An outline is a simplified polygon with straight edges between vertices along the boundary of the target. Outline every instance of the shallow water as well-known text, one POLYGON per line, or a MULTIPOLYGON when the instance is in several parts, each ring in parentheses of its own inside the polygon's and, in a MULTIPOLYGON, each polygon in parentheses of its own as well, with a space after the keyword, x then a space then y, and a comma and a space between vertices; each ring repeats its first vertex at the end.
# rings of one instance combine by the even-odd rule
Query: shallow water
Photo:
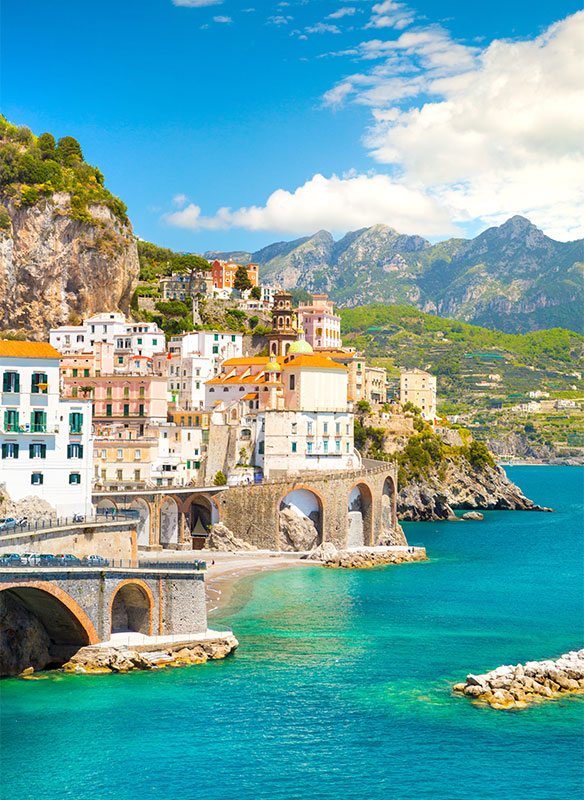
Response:
POLYGON ((582 645, 584 592, 582 503, 584 468, 515 467, 508 473, 536 502, 556 508, 556 513, 489 512, 484 522, 420 523, 405 526, 411 543, 426 545, 432 562, 364 571, 345 571, 306 567, 243 578, 245 605, 214 615, 212 625, 231 624, 242 644, 235 657, 203 666, 121 676, 64 676, 59 673, 39 682, 13 679, 2 682, 1 729, 2 760, 1 799, 185 798, 233 794, 240 798, 372 798, 452 800, 499 799, 558 800, 581 793, 583 700, 575 697, 516 712, 493 711, 453 696, 449 688, 469 671, 481 672, 501 664, 555 656, 582 645))

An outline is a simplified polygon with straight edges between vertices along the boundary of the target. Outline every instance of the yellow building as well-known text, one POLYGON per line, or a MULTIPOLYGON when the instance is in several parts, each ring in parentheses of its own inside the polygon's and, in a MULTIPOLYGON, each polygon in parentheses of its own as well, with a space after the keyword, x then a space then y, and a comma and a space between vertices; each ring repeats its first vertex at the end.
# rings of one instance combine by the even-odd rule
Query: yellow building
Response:
POLYGON ((421 409, 422 415, 426 420, 433 421, 436 417, 436 377, 425 371, 415 368, 410 370, 403 370, 400 375, 400 400, 402 405, 409 402, 421 409))

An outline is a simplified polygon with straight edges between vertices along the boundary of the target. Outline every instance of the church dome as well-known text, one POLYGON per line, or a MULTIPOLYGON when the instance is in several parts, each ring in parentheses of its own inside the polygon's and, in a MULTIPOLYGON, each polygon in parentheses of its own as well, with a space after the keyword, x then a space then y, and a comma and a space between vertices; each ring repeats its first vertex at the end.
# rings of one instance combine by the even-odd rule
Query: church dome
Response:
POLYGON ((288 351, 288 355, 313 354, 313 348, 306 340, 300 339, 292 343, 288 351))
POLYGON ((266 365, 265 370, 266 372, 281 371, 280 367, 276 361, 272 360, 266 365))

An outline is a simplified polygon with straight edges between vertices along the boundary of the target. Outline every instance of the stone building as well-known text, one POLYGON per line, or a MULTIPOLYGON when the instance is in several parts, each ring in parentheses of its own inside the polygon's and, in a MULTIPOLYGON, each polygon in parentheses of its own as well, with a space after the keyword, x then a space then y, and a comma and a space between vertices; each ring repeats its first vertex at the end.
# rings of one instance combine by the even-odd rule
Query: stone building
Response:
POLYGON ((421 409, 422 415, 426 420, 433 421, 436 419, 436 377, 425 371, 416 368, 409 370, 403 370, 400 375, 400 400, 402 404, 410 402, 421 409))

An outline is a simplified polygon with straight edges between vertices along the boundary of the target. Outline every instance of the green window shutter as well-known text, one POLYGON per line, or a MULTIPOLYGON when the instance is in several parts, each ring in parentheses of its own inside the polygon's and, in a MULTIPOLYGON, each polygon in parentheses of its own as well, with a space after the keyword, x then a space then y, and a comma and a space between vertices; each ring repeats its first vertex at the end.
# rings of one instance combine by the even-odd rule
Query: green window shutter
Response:
POLYGON ((78 457, 81 458, 83 457, 83 445, 79 444, 81 445, 78 445, 78 457))
POLYGON ((9 374, 8 372, 4 372, 3 377, 3 392, 5 392, 9 391, 9 374))
POLYGON ((42 445, 41 443, 41 458, 46 458, 46 455, 47 445, 43 443, 42 445))
POLYGON ((191 468, 191 464, 190 460, 187 460, 187 469, 190 469, 191 468))
POLYGON ((20 392, 20 377, 19 373, 15 373, 14 384, 14 391, 16 392, 20 392))
POLYGON ((19 444, 17 443, 18 444, 14 444, 14 451, 13 449, 14 454, 14 458, 18 458, 19 454, 19 444))
POLYGON ((7 444, 3 443, 1 447, 2 447, 2 459, 6 459, 7 457, 7 448, 8 450, 7 444))
POLYGON ((33 444, 29 444, 29 458, 33 458, 34 456, 34 446, 33 444))
POLYGON ((7 430, 9 423, 9 415, 7 410, 5 410, 4 415, 4 429, 7 430))
POLYGON ((73 445, 69 444, 67 446, 67 457, 68 459, 72 458, 72 446, 73 445))

